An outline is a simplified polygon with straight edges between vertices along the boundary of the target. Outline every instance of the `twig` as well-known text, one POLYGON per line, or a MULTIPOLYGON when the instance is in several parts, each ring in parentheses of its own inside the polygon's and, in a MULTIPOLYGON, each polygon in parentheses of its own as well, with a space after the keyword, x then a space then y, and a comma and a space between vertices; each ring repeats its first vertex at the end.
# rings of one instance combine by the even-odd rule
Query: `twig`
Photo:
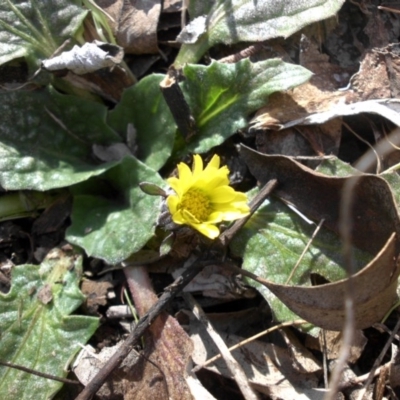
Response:
POLYGON ((23 366, 0 360, 0 365, 6 366, 7 367, 12 368, 26 372, 32 375, 35 375, 43 378, 52 380, 68 384, 80 385, 81 384, 79 381, 62 378, 49 374, 40 372, 23 366))
POLYGON ((76 398, 76 400, 89 400, 100 388, 109 376, 122 362, 127 356, 144 333, 151 324, 157 317, 168 305, 173 298, 200 272, 205 266, 213 264, 217 260, 211 260, 195 262, 191 267, 186 269, 172 284, 165 289, 161 297, 139 321, 135 328, 128 336, 123 344, 119 348, 115 354, 109 359, 107 363, 87 385, 81 393, 76 398))
POLYGON ((190 293, 182 293, 182 296, 190 307, 192 312, 205 327, 208 333, 221 353, 229 370, 246 400, 257 400, 258 396, 251 387, 245 373, 239 364, 232 355, 221 337, 214 329, 203 310, 190 293))
POLYGON ((322 345, 323 349, 322 353, 323 357, 323 369, 324 383, 324 387, 327 389, 329 385, 328 374, 328 361, 327 350, 326 335, 326 331, 324 330, 323 329, 321 334, 322 340, 322 345))
POLYGON ((223 63, 235 63, 245 58, 248 58, 262 50, 264 44, 260 43, 256 43, 256 44, 250 46, 244 49, 239 52, 229 56, 223 58, 219 60, 218 61, 218 62, 223 63))
POLYGON ((186 141, 187 141, 197 133, 196 123, 189 106, 179 85, 179 73, 175 69, 171 67, 166 76, 160 84, 160 88, 164 98, 170 110, 180 132, 186 141))
MULTIPOLYGON (((345 382, 340 384, 339 388, 340 390, 344 390, 354 386, 359 385, 366 381, 370 375, 370 372, 363 375, 358 376, 345 382)), ((391 361, 390 361, 376 369, 373 374, 373 378, 374 378, 380 375, 382 369, 385 368, 389 368, 391 363, 391 361)))

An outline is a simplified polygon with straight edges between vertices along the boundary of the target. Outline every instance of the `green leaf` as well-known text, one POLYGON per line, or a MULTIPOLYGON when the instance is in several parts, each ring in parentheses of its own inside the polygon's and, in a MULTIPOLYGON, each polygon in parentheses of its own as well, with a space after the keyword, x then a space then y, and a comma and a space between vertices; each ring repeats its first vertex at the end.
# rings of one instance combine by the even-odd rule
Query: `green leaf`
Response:
POLYGON ((4 63, 19 57, 26 57, 33 65, 38 65, 40 60, 50 57, 55 50, 67 39, 74 35, 88 12, 80 7, 82 1, 76 0, 53 0, 47 1, 29 0, 2 0, 0 4, 0 65, 4 63))
MULTIPOLYGON (((277 200, 267 200, 254 214, 233 240, 231 244, 231 250, 234 254, 243 258, 243 268, 261 277, 280 284, 285 284, 298 260, 316 228, 315 224, 308 224, 296 214, 290 211, 288 207, 277 200)), ((316 274, 332 282, 337 281, 346 277, 342 255, 342 245, 337 236, 322 227, 298 266, 288 284, 292 285, 311 286, 310 275, 316 274)), ((279 321, 287 321, 299 318, 291 311, 266 287, 248 278, 248 283, 257 288, 269 303, 275 317, 279 321)), ((373 257, 355 248, 354 253, 357 270, 362 269, 373 257)))
POLYGON ((246 126, 248 116, 266 104, 268 98, 272 93, 289 89, 305 82, 311 77, 311 72, 302 67, 291 64, 285 63, 279 59, 273 59, 256 63, 252 63, 247 59, 234 64, 227 64, 212 62, 209 66, 195 65, 188 65, 183 68, 183 72, 186 79, 182 84, 182 89, 188 102, 196 122, 199 131, 188 148, 189 151, 201 153, 207 151, 211 148, 220 144, 238 130, 246 126))
POLYGON ((316 172, 329 176, 339 177, 343 177, 357 175, 361 172, 354 168, 350 164, 343 161, 333 156, 331 159, 322 160, 318 167, 316 168, 316 172))
POLYGON ((132 124, 137 133, 138 158, 150 167, 156 170, 161 168, 169 157, 172 150, 176 130, 176 126, 168 107, 161 93, 159 84, 163 79, 165 75, 157 74, 153 74, 141 80, 138 84, 125 90, 121 100, 112 112, 109 113, 108 122, 122 137, 126 137, 129 124, 132 124))
POLYGON ((100 104, 73 96, 60 94, 52 88, 30 92, 21 91, 1 93, 0 113, 2 117, 2 122, 0 126, 0 184, 7 190, 29 189, 44 190, 68 186, 87 179, 92 176, 102 173, 115 163, 98 165, 92 155, 92 144, 107 145, 121 141, 120 137, 105 123, 106 107, 100 104))
MULTIPOLYGON (((52 255, 39 266, 35 265, 20 265, 12 268, 12 286, 10 292, 5 295, 0 292, 0 328, 1 336, 0 359, 45 373, 65 378, 67 374, 66 368, 74 355, 80 350, 80 345, 85 344, 92 335, 98 326, 98 318, 70 315, 82 304, 84 297, 78 288, 82 270, 81 258, 77 259, 75 255, 66 256, 59 250, 53 250, 52 255)), ((46 379, 14 369, 0 366, 0 391, 2 398, 23 400, 51 398, 61 387, 62 383, 46 379)))
MULTIPOLYGON (((228 2, 223 0, 198 0, 189 2, 189 13, 192 20, 203 15, 207 15, 205 32, 199 37, 196 43, 190 44, 183 44, 175 62, 176 67, 182 66, 186 63, 196 63, 208 49, 218 43, 231 44, 242 42, 261 42, 272 38, 281 37, 286 38, 311 23, 336 15, 345 0, 232 0, 228 2)), ((195 20, 193 25, 189 24, 185 29, 194 30, 195 20)))
POLYGON ((385 172, 379 175, 379 176, 387 181, 388 185, 389 184, 392 191, 394 197, 396 201, 397 206, 398 210, 400 206, 400 177, 397 172, 393 172, 385 173, 385 172))
POLYGON ((66 239, 72 243, 84 248, 87 254, 102 259, 111 264, 115 264, 125 259, 133 253, 141 249, 153 235, 160 208, 161 197, 146 195, 139 187, 140 182, 149 181, 160 186, 164 184, 158 173, 132 157, 125 157, 119 165, 114 167, 99 177, 103 181, 108 182, 110 190, 107 197, 80 194, 75 196, 72 215, 72 224, 67 231, 66 239))

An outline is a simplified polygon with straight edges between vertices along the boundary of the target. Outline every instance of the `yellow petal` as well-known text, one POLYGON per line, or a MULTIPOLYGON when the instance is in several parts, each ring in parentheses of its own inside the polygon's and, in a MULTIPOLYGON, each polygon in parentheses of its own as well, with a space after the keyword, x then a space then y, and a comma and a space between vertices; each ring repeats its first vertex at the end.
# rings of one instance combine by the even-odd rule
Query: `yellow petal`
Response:
POLYGON ((193 164, 192 168, 193 172, 193 178, 196 179, 203 171, 203 161, 200 155, 195 154, 193 157, 193 164))
POLYGON ((247 214, 240 211, 234 210, 236 211, 232 210, 231 211, 227 211, 223 212, 223 220, 226 221, 233 221, 244 217, 249 214, 247 212, 247 214))
POLYGON ((216 154, 215 154, 207 165, 205 169, 205 170, 212 169, 218 169, 220 165, 220 157, 216 154))
POLYGON ((182 214, 187 223, 191 225, 199 224, 200 222, 194 215, 187 210, 185 209, 183 209, 182 212, 182 214))
POLYGON ((205 236, 210 238, 211 239, 215 239, 220 233, 219 229, 214 225, 213 224, 209 224, 203 223, 204 224, 199 224, 193 225, 193 227, 205 236))
POLYGON ((181 182, 178 178, 174 177, 170 177, 172 178, 168 178, 167 181, 169 185, 176 193, 179 197, 182 197, 184 193, 182 189, 183 189, 181 182))
POLYGON ((228 186, 223 186, 213 189, 212 191, 209 198, 212 203, 226 203, 234 201, 236 197, 237 192, 232 188, 228 186))
POLYGON ((176 213, 172 214, 172 219, 175 223, 180 225, 185 224, 187 223, 180 210, 179 209, 176 213))
POLYGON ((176 213, 178 204, 179 204, 179 200, 178 196, 173 195, 169 195, 171 196, 168 196, 167 200, 166 200, 168 208, 171 214, 173 215, 176 213))
POLYGON ((229 182, 228 173, 229 173, 228 169, 221 168, 221 169, 212 172, 208 174, 203 173, 194 184, 197 187, 204 190, 212 190, 220 186, 228 186, 229 182))
POLYGON ((207 223, 215 224, 223 221, 224 214, 218 211, 214 212, 212 212, 209 216, 207 220, 207 223))
POLYGON ((193 178, 192 172, 188 166, 188 165, 182 162, 177 165, 179 176, 179 180, 185 182, 190 182, 193 178))
POLYGON ((244 193, 240 192, 236 192, 236 196, 234 200, 232 201, 236 203, 238 202, 242 202, 247 203, 247 195, 244 193))

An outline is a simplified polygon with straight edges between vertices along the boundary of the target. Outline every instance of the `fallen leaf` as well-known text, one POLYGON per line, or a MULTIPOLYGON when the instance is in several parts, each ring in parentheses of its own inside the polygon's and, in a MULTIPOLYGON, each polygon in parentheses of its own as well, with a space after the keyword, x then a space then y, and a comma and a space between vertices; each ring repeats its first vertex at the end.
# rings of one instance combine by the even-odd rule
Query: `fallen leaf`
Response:
MULTIPOLYGON (((353 293, 356 313, 355 322, 357 328, 365 328, 381 319, 397 299, 396 289, 400 266, 396 261, 399 250, 396 234, 399 230, 399 218, 391 190, 385 181, 378 177, 370 175, 359 175, 359 181, 354 190, 353 222, 352 239, 354 245, 375 255, 374 259, 364 268, 353 276, 353 293)), ((307 216, 318 221, 325 219, 324 225, 338 234, 339 209, 341 200, 341 193, 348 178, 334 178, 322 175, 286 157, 263 155, 243 146, 241 147, 241 155, 258 181, 263 185, 271 179, 278 179, 278 186, 274 194, 295 205, 298 210, 307 216)), ((330 330, 341 330, 343 325, 346 278, 336 282, 312 287, 302 286, 290 286, 285 283, 285 274, 279 283, 265 280, 262 283, 296 314, 316 325, 330 330)), ((260 229, 269 229, 267 220, 264 226, 260 225, 260 229)), ((243 257, 246 264, 246 250, 243 257)), ((249 248, 249 255, 253 251, 249 248)), ((312 271, 312 265, 308 274, 312 271)))
MULTIPOLYGON (((326 355, 328 360, 334 360, 338 358, 340 350, 342 347, 342 342, 343 332, 324 330, 320 332, 319 338, 321 349, 326 355)), ((356 330, 353 336, 353 340, 349 350, 349 353, 347 362, 351 364, 355 364, 360 357, 368 341, 364 334, 362 330, 356 330)))
POLYGON ((74 46, 71 51, 66 51, 55 57, 43 61, 41 66, 50 71, 57 71, 67 69, 76 74, 81 75, 99 70, 103 68, 111 68, 122 62, 124 54, 120 47, 106 43, 95 41, 92 43, 85 43, 82 47, 74 46))
POLYGON ((158 0, 132 0, 128 1, 118 0, 110 2, 109 0, 96 0, 97 5, 104 9, 108 15, 112 18, 109 22, 118 44, 123 47, 126 54, 149 54, 158 52, 157 39, 157 26, 161 10, 161 2, 158 0))
MULTIPOLYGON (((310 218, 318 222, 324 218, 324 226, 339 234, 339 229, 338 225, 342 191, 349 177, 331 177, 318 173, 287 157, 281 156, 271 156, 262 154, 242 145, 240 153, 252 174, 262 185, 273 179, 278 179, 278 186, 273 193, 293 205, 301 212, 310 218)), ((353 196, 354 200, 353 213, 354 217, 353 226, 353 242, 355 246, 374 255, 382 249, 393 232, 400 234, 400 222, 394 198, 390 188, 386 181, 376 175, 360 175, 353 196)))
MULTIPOLYGON (((157 317, 149 328, 144 338, 145 346, 143 352, 145 356, 141 358, 139 364, 127 376, 126 398, 133 399, 172 399, 191 400, 192 396, 185 379, 192 348, 192 344, 189 337, 176 320, 176 319, 164 312, 157 317)), ((148 274, 144 267, 126 267, 124 270, 133 299, 139 316, 143 316, 153 304, 157 301, 157 297, 152 288, 148 274)))

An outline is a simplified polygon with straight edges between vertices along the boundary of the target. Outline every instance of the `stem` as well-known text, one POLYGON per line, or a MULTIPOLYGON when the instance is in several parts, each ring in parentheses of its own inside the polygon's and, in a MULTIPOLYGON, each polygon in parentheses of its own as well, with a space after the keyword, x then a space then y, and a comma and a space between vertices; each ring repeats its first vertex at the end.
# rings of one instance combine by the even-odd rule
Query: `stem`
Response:
POLYGON ((182 68, 185 64, 190 63, 197 63, 205 53, 211 46, 208 40, 207 34, 202 35, 197 42, 193 44, 183 44, 175 60, 174 65, 176 69, 182 68))

